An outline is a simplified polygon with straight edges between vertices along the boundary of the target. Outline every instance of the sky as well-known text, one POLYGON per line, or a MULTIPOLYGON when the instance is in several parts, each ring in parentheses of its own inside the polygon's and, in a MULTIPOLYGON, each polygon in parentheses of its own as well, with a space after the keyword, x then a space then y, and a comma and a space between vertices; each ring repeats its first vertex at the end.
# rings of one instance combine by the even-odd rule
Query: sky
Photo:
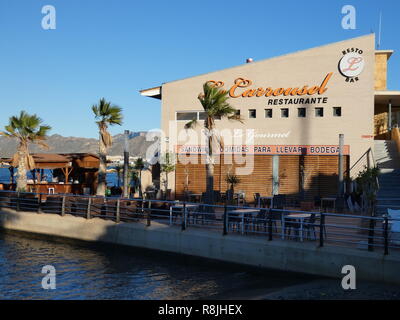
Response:
POLYGON ((380 10, 383 18, 382 23, 381 49, 391 49, 396 50, 389 62, 388 79, 388 89, 400 91, 400 43, 398 35, 400 28, 400 1, 396 0, 329 0, 286 1, 190 0, 183 1, 90 0, 0 0, 0 128, 7 124, 10 116, 18 114, 22 110, 36 114, 52 127, 50 134, 98 138, 98 131, 90 107, 103 97, 123 108, 124 125, 111 128, 111 134, 122 133, 125 129, 133 131, 151 130, 160 126, 160 100, 140 96, 139 90, 156 86, 175 80, 243 64, 248 57, 260 60, 355 37, 378 31, 380 10), (353 5, 356 10, 356 30, 346 30, 341 27, 343 5, 353 5), (42 29, 42 8, 46 5, 52 5, 56 10, 56 30, 46 30, 42 29))

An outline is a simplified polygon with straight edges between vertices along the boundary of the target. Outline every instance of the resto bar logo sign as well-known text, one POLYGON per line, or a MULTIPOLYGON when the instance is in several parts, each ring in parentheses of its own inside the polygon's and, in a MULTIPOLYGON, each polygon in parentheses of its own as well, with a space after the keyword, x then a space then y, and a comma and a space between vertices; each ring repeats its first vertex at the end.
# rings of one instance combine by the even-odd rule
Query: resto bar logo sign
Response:
POLYGON ((342 51, 343 56, 339 62, 339 70, 341 74, 345 77, 345 82, 355 82, 359 80, 358 76, 362 73, 365 65, 365 61, 362 55, 363 50, 356 48, 349 48, 342 51))

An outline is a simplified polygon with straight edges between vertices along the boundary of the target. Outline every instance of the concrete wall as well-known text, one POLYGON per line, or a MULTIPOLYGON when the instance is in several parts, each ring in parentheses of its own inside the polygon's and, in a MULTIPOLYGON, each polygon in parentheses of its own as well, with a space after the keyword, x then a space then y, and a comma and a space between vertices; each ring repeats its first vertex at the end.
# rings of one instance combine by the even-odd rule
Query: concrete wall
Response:
POLYGON ((343 265, 349 264, 355 266, 357 273, 357 279, 400 284, 400 274, 399 269, 400 255, 393 253, 387 257, 379 253, 335 247, 328 247, 318 248, 316 243, 306 243, 275 241, 268 241, 264 238, 257 239, 233 235, 223 236, 217 232, 195 229, 182 231, 178 228, 154 223, 150 227, 137 223, 117 223, 96 218, 89 220, 80 217, 66 216, 62 217, 54 214, 41 214, 3 210, 0 214, 0 227, 8 229, 70 238, 89 241, 99 241, 171 252, 254 266, 332 277, 342 277, 341 270, 343 265))

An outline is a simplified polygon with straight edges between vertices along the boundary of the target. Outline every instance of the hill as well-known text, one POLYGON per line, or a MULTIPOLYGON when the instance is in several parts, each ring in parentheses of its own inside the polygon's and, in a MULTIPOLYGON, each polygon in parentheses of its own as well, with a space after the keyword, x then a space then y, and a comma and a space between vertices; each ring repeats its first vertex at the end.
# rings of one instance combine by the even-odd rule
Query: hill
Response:
MULTIPOLYGON (((66 137, 55 134, 50 136, 49 136, 46 142, 50 147, 47 151, 35 145, 31 144, 29 147, 30 152, 35 153, 39 152, 44 153, 98 153, 98 139, 75 137, 66 137)), ((129 148, 130 156, 137 156, 144 157, 148 148, 156 142, 152 141, 146 141, 145 132, 132 132, 129 137, 129 148)), ((17 142, 15 139, 11 139, 1 136, 0 137, 0 158, 7 157, 11 157, 16 152, 17 146, 17 142)), ((123 155, 124 141, 124 134, 118 134, 113 137, 113 145, 109 150, 109 155, 114 156, 123 155)))

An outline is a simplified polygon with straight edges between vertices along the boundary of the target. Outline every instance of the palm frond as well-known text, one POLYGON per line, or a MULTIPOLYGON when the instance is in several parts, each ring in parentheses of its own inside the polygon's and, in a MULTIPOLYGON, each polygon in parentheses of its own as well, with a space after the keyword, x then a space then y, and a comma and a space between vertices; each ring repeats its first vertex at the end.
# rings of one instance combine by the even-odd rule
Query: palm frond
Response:
POLYGON ((122 110, 123 109, 118 106, 114 105, 107 101, 103 98, 101 98, 98 104, 92 106, 92 110, 99 126, 103 123, 111 125, 122 125, 123 121, 122 110))
POLYGON ((197 120, 195 119, 193 119, 184 125, 185 129, 192 129, 197 126, 197 120))
POLYGON ((203 108, 207 115, 207 118, 205 124, 206 128, 212 128, 214 125, 214 119, 220 119, 225 117, 231 120, 237 120, 235 116, 237 110, 231 106, 227 101, 229 98, 227 91, 217 87, 208 82, 203 84, 203 92, 198 95, 198 98, 203 108))
POLYGON ((31 115, 25 112, 26 111, 21 111, 19 116, 13 116, 9 118, 9 124, 4 127, 5 131, 1 131, 0 135, 12 138, 16 138, 20 140, 20 142, 24 141, 24 143, 29 142, 34 143, 45 140, 47 138, 47 134, 51 129, 51 127, 47 125, 41 125, 43 120, 35 114, 31 115))

